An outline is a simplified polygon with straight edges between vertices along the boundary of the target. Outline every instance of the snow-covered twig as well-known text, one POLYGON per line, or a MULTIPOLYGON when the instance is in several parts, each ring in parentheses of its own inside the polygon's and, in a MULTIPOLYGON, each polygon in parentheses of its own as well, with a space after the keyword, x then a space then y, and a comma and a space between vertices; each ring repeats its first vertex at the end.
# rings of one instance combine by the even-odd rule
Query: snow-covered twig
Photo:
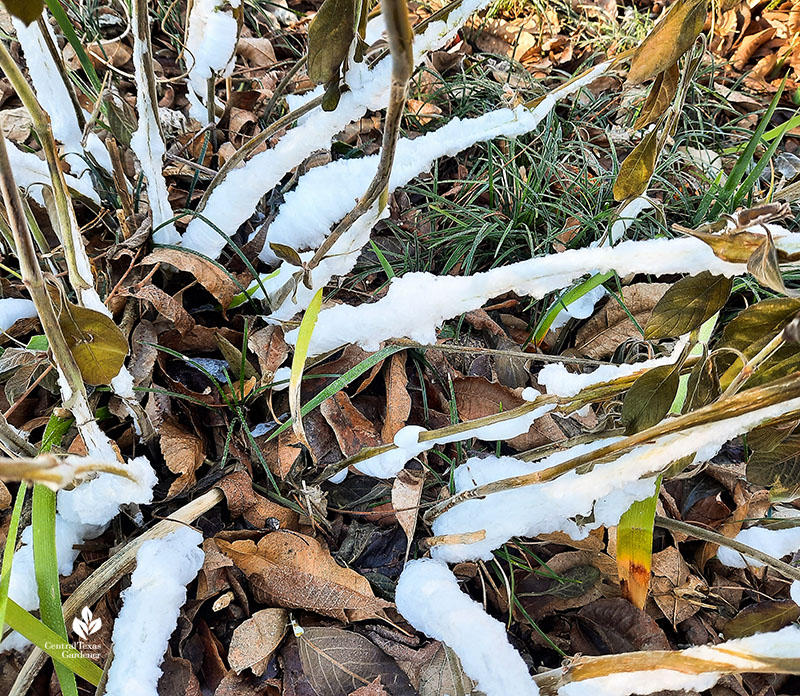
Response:
POLYGON ((48 453, 32 457, 0 458, 0 481, 17 481, 24 480, 42 484, 56 491, 75 484, 100 472, 110 473, 133 480, 128 469, 116 462, 99 461, 91 458, 71 455, 60 458, 48 453))
POLYGON ((169 201, 166 182, 163 175, 163 161, 166 149, 158 117, 154 70, 150 53, 152 49, 150 38, 149 19, 146 0, 132 0, 132 20, 134 40, 134 53, 133 57, 137 95, 138 126, 131 139, 131 148, 139 161, 147 184, 148 197, 152 214, 152 220, 154 231, 153 238, 155 242, 161 244, 175 244, 181 239, 171 219, 175 216, 169 201))
MULTIPOLYGON (((369 70, 365 62, 352 64, 344 79, 351 90, 343 94, 336 109, 328 112, 317 109, 293 128, 270 150, 253 156, 246 165, 230 171, 208 198, 203 212, 204 216, 229 236, 233 235, 242 223, 248 219, 263 196, 275 186, 286 173, 296 167, 314 151, 329 146, 331 139, 349 123, 361 118, 368 109, 376 111, 386 108, 389 98, 391 60, 386 58, 369 70)), ((472 13, 488 4, 488 0, 464 0, 460 6, 450 12, 446 19, 429 24, 423 33, 414 38, 415 65, 426 54, 449 41, 472 13)), ((183 245, 213 258, 218 258, 226 241, 202 220, 197 218, 190 222, 183 240, 183 245)), ((300 103, 322 95, 322 87, 300 97, 300 103)), ((292 100, 292 106, 299 106, 298 101, 292 100)), ((363 188, 356 193, 356 197, 363 192, 363 188)))
POLYGON ((123 605, 114 627, 113 636, 114 658, 108 674, 105 696, 158 696, 157 686, 161 673, 160 666, 164 658, 170 636, 175 629, 181 608, 186 600, 186 587, 195 577, 202 566, 204 555, 199 546, 203 540, 202 534, 188 527, 182 527, 164 538, 146 541, 138 550, 136 568, 132 575, 131 584, 121 595, 123 605))
MULTIPOLYGON (((187 96, 190 103, 190 116, 204 125, 210 123, 209 115, 217 110, 218 105, 215 98, 213 106, 208 104, 209 93, 213 96, 213 85, 209 91, 209 82, 218 76, 227 77, 232 73, 238 32, 237 22, 230 11, 222 9, 223 0, 194 0, 188 20, 186 40, 187 63, 189 67, 187 96)), ((240 6, 240 0, 227 0, 232 9, 240 6)))

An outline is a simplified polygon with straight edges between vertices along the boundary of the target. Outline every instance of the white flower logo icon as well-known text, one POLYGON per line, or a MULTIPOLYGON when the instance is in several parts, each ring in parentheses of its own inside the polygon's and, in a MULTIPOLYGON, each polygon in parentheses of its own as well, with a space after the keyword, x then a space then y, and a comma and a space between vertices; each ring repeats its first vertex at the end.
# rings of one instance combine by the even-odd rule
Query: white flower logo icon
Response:
POLYGON ((92 612, 88 607, 84 607, 81 613, 81 618, 75 617, 72 623, 72 629, 82 640, 87 640, 89 636, 99 631, 102 625, 101 619, 94 619, 92 612))

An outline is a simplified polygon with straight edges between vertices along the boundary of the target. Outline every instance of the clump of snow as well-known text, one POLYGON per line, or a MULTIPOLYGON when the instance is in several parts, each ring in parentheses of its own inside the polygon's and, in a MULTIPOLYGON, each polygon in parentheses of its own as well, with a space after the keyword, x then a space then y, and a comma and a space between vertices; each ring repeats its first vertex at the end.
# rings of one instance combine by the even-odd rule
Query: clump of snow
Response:
MULTIPOLYGON (((672 462, 696 452, 695 462, 706 461, 715 455, 724 443, 768 420, 779 416, 800 406, 799 398, 744 415, 686 429, 637 447, 613 460, 596 464, 590 472, 582 474, 572 470, 553 480, 465 501, 444 512, 432 525, 435 535, 458 534, 486 530, 485 540, 474 543, 442 545, 431 550, 434 556, 448 562, 491 558, 492 551, 514 536, 531 536, 561 530, 575 539, 584 538, 594 527, 615 525, 633 502, 647 498, 653 493, 656 475, 672 462)), ((531 463, 508 457, 472 458, 455 470, 455 488, 459 492, 487 483, 542 470, 614 442, 620 438, 608 438, 591 443, 578 445, 531 463)))
POLYGON ((713 672, 696 675, 665 669, 643 671, 626 672, 580 681, 572 682, 559 688, 558 696, 625 696, 629 694, 647 694, 663 691, 679 691, 701 692, 714 686, 722 676, 722 672, 713 672))
POLYGON ((407 563, 399 579, 396 592, 396 608, 413 627, 429 636, 445 643, 456 652, 467 675, 476 682, 478 689, 488 696, 536 696, 539 692, 524 662, 508 641, 504 625, 487 614, 480 605, 461 591, 455 577, 444 564, 427 558, 407 563))
POLYGON ((12 298, 4 298, 0 300, 0 331, 7 331, 17 321, 24 318, 32 318, 38 316, 34 304, 31 300, 12 298))
MULTIPOLYGON (((71 573, 79 551, 79 545, 102 534, 119 512, 121 506, 128 504, 147 504, 152 502, 153 488, 157 482, 156 474, 146 457, 138 457, 128 462, 128 468, 135 481, 109 473, 103 473, 69 491, 65 490, 59 491, 57 498, 56 531, 56 544, 59 574, 66 575, 71 573)), ((22 544, 15 554, 10 577, 9 597, 29 611, 37 609, 39 605, 34 568, 32 542, 32 529, 29 525, 21 534, 22 544)), ((19 634, 13 633, 0 644, 0 651, 23 648, 30 643, 19 634)))
MULTIPOLYGON (((738 533, 734 540, 752 547, 778 559, 800 549, 800 526, 786 529, 768 529, 761 527, 751 527, 738 533)), ((717 555, 720 561, 727 566, 739 568, 744 568, 749 565, 755 567, 763 567, 764 563, 755 559, 744 556, 739 552, 727 547, 720 546, 717 555)))
MULTIPOLYGON (((222 9, 223 2, 219 0, 194 0, 188 22, 186 45, 188 72, 188 89, 187 94, 190 104, 190 116, 204 125, 209 124, 207 101, 207 81, 216 75, 227 78, 232 72, 235 64, 234 56, 238 32, 237 22, 230 11, 222 9)), ((239 1, 229 3, 232 7, 239 6, 239 1)))
MULTIPOLYGON (((392 280, 387 294, 378 302, 357 306, 341 305, 321 311, 309 347, 309 355, 318 355, 350 343, 357 343, 367 350, 376 351, 383 340, 402 337, 428 344, 436 343, 436 330, 445 320, 480 307, 490 299, 509 292, 538 298, 566 286, 587 273, 615 271, 622 275, 633 273, 647 273, 658 275, 682 273, 695 274, 707 270, 715 274, 731 276, 746 273, 746 265, 729 263, 718 258, 708 245, 695 238, 679 238, 624 242, 615 247, 576 249, 519 262, 467 277, 434 275, 421 272, 410 273, 392 280)), ((298 334, 296 330, 287 333, 287 342, 294 343, 298 334)))
POLYGON ((176 626, 181 608, 187 599, 186 586, 195 578, 203 563, 204 553, 198 546, 203 542, 203 535, 188 527, 181 527, 162 539, 154 539, 144 542, 137 553, 137 565, 131 577, 131 585, 121 595, 123 606, 114 625, 113 637, 114 658, 108 674, 105 696, 158 696, 157 684, 162 672, 160 668, 170 637, 176 626))

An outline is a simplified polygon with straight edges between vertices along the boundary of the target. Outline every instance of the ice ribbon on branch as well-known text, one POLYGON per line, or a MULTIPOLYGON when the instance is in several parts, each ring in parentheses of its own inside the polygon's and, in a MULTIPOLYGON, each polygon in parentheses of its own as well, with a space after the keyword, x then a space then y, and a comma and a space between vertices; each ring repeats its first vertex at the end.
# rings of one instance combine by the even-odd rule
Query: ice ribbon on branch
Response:
POLYGON ((395 599, 398 611, 417 629, 429 636, 445 643, 457 653, 465 673, 477 683, 477 687, 488 696, 538 696, 539 690, 528 672, 526 664, 508 641, 504 625, 487 614, 480 605, 460 590, 455 575, 443 564, 429 558, 407 562, 398 582, 395 599))
MULTIPOLYGON (((119 512, 120 506, 133 503, 146 504, 152 502, 152 491, 157 481, 156 475, 146 457, 139 457, 128 462, 128 471, 133 480, 108 473, 103 473, 71 490, 60 490, 57 497, 56 540, 59 574, 65 575, 71 574, 81 544, 102 534, 119 512)), ((29 525, 21 535, 22 546, 14 554, 8 596, 29 611, 37 609, 39 605, 33 558, 32 529, 29 525)), ((0 644, 0 650, 19 649, 29 644, 27 640, 15 632, 0 644)))
MULTIPOLYGON (((285 174, 300 164, 315 150, 328 147, 332 138, 349 123, 361 118, 368 109, 376 111, 386 108, 389 97, 391 60, 388 56, 369 70, 365 62, 352 64, 344 80, 351 90, 343 93, 335 110, 328 112, 318 108, 309 114, 295 127, 289 130, 273 148, 254 156, 243 166, 230 171, 210 195, 202 215, 230 237, 251 216, 261 198, 277 184, 285 174)), ((427 53, 447 43, 471 14, 488 4, 488 0, 463 0, 462 4, 451 11, 445 19, 433 22, 414 41, 414 55, 417 62, 427 53)), ((225 240, 199 217, 189 223, 182 245, 216 259, 224 248, 225 240)), ((302 96, 302 102, 323 94, 322 87, 302 96)))
MULTIPOLYGON (((209 108, 207 102, 209 93, 208 82, 217 75, 227 78, 232 72, 235 64, 234 57, 238 32, 237 22, 230 11, 221 9, 222 0, 194 0, 188 22, 186 43, 187 61, 189 66, 187 97, 190 103, 189 116, 206 126, 209 122, 209 108)), ((228 4, 233 8, 240 7, 240 0, 229 0, 228 4)))
POLYGON ((151 46, 146 0, 132 0, 132 20, 134 40, 134 64, 137 99, 138 126, 131 138, 130 146, 138 160, 147 183, 148 198, 152 214, 153 240, 159 244, 174 244, 180 241, 180 235, 171 221, 174 215, 168 196, 166 181, 163 174, 163 163, 166 147, 159 123, 155 85, 155 75, 150 54, 151 46))
MULTIPOLYGON (((491 558, 492 551, 515 536, 534 536, 555 531, 563 531, 575 539, 583 538, 595 527, 616 525, 621 515, 635 502, 653 494, 656 475, 677 459, 694 454, 696 463, 709 461, 725 443, 769 420, 800 408, 800 398, 793 398, 781 403, 752 411, 748 413, 686 428, 679 432, 663 435, 636 447, 612 460, 597 462, 589 472, 580 474, 573 470, 551 480, 490 494, 482 498, 463 501, 447 510, 432 523, 435 535, 464 534, 485 529, 485 539, 476 543, 440 545, 431 550, 434 557, 449 562, 491 558), (591 521, 574 521, 577 516, 583 518, 591 515, 591 521)), ((615 442, 622 438, 607 438, 593 443, 577 445, 533 463, 525 462, 509 457, 472 458, 455 470, 455 482, 457 493, 489 483, 546 469, 615 442)))
POLYGON ((113 637, 114 658, 108 674, 105 696, 158 696, 158 682, 161 675, 160 666, 187 595, 186 586, 195 578, 203 563, 205 553, 198 547, 203 541, 202 534, 188 527, 182 527, 161 539, 154 539, 144 542, 137 553, 137 565, 131 577, 131 586, 120 595, 124 604, 114 625, 113 637))
MULTIPOLYGON (((376 351, 383 340, 404 337, 421 343, 432 344, 436 342, 436 329, 446 320, 479 308, 490 299, 509 292, 540 299, 550 292, 561 289, 587 273, 615 271, 622 276, 634 273, 695 275, 703 271, 729 276, 747 273, 746 264, 727 262, 716 256, 708 245, 694 237, 683 238, 624 242, 616 246, 579 249, 538 257, 467 277, 437 276, 423 272, 413 272, 392 280, 386 295, 375 303, 356 306, 340 305, 320 312, 309 348, 309 356, 319 355, 351 343, 357 343, 366 350, 376 351)), ((800 236, 779 227, 770 225, 778 249, 794 252, 800 243, 800 236)), ((288 343, 296 342, 297 329, 286 335, 288 343)), ((755 227, 750 232, 759 233, 755 227)))
MULTIPOLYGON (((34 22, 28 25, 16 18, 12 19, 17 38, 21 45, 32 84, 41 105, 50 117, 53 136, 63 144, 64 157, 75 176, 87 182, 84 188, 93 191, 89 197, 99 203, 99 198, 94 194, 89 176, 82 178, 89 167, 83 157, 84 153, 91 155, 99 165, 109 172, 113 169, 106 147, 95 133, 88 133, 84 147, 82 129, 76 113, 78 106, 74 103, 60 71, 50 50, 50 46, 58 47, 57 42, 45 14, 43 24, 47 28, 49 43, 42 33, 39 22, 34 22)), ((15 177, 19 178, 15 167, 15 177)))

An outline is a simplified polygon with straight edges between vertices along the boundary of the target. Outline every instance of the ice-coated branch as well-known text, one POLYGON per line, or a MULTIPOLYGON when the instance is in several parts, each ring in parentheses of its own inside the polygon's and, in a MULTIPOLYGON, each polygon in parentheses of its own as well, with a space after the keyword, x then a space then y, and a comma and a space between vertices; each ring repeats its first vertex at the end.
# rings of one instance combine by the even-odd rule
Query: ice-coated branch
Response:
MULTIPOLYGON (((389 101, 391 66, 391 59, 383 59, 370 69, 365 62, 352 64, 344 79, 351 90, 343 93, 336 110, 328 112, 318 109, 312 112, 294 128, 290 129, 272 149, 254 156, 243 166, 230 171, 208 198, 204 210, 204 216, 230 237, 251 216, 261 198, 277 184, 285 174, 300 164, 315 150, 328 147, 334 135, 339 132, 349 123, 361 118, 368 109, 377 111, 385 108, 389 101)), ((488 4, 488 0, 464 0, 459 7, 452 10, 445 19, 430 23, 421 35, 416 36, 414 43, 415 65, 426 54, 448 42, 472 13, 488 4)), ((198 218, 190 221, 182 245, 216 259, 225 245, 225 240, 202 220, 198 218)), ((303 102, 320 96, 323 90, 319 88, 300 98, 303 102)), ((361 187, 354 198, 364 193, 361 187)), ((347 213, 346 209, 337 220, 347 213)))
POLYGON ((172 220, 174 215, 168 196, 167 186, 163 174, 163 161, 166 150, 158 115, 155 76, 151 54, 151 43, 147 0, 132 0, 132 20, 134 40, 134 53, 133 57, 137 95, 138 126, 131 139, 131 147, 138 160, 147 183, 148 197, 152 213, 153 239, 158 244, 174 244, 181 240, 172 220))
MULTIPOLYGON (((190 103, 190 117, 205 125, 211 122, 210 115, 215 113, 220 106, 215 101, 209 105, 209 95, 213 96, 213 84, 209 90, 209 82, 220 76, 227 77, 232 73, 234 65, 234 56, 238 34, 238 24, 230 11, 223 9, 224 0, 194 0, 188 20, 186 43, 187 63, 189 67, 187 96, 190 103)), ((227 0, 232 9, 240 6, 240 0, 227 0)))
POLYGON ((123 605, 115 624, 112 638, 114 658, 108 674, 105 696, 157 696, 162 663, 169 639, 176 626, 181 608, 187 599, 186 587, 195 577, 203 564, 204 552, 198 547, 203 541, 202 534, 188 527, 182 527, 163 539, 153 539, 142 544, 136 556, 137 564, 131 578, 131 586, 121 594, 123 605))
POLYGON ((487 614, 480 605, 460 590, 455 575, 443 564, 429 558, 407 562, 398 582, 395 599, 398 611, 417 629, 429 636, 443 642, 455 651, 460 660, 465 673, 477 683, 477 687, 488 696, 538 696, 539 690, 529 673, 526 664, 509 642, 504 625, 487 614))
MULTIPOLYGON (((718 258, 707 244, 695 238, 679 238, 624 242, 614 247, 583 248, 535 258, 466 277, 434 275, 422 272, 410 273, 392 280, 387 294, 378 302, 358 306, 340 305, 321 312, 309 349, 309 355, 318 355, 355 342, 367 350, 376 350, 382 341, 403 337, 422 343, 433 344, 436 340, 436 329, 446 320, 481 307, 488 300, 509 292, 540 299, 550 292, 561 289, 587 273, 615 271, 622 276, 633 273, 694 275, 704 271, 727 276, 741 275, 747 272, 746 264, 728 262, 718 258)), ((783 236, 776 239, 777 248, 796 249, 800 236, 783 230, 783 236)), ((287 333, 287 342, 294 343, 297 330, 287 333)))

